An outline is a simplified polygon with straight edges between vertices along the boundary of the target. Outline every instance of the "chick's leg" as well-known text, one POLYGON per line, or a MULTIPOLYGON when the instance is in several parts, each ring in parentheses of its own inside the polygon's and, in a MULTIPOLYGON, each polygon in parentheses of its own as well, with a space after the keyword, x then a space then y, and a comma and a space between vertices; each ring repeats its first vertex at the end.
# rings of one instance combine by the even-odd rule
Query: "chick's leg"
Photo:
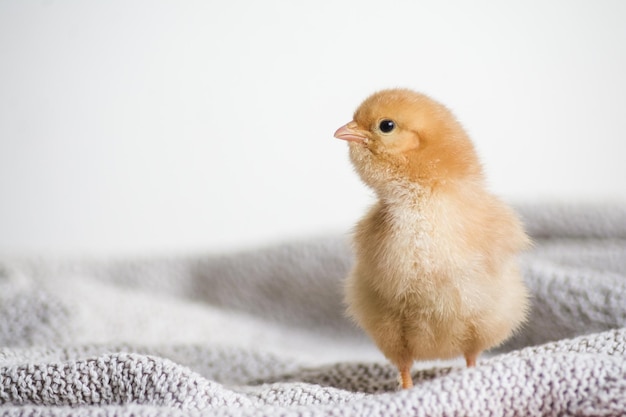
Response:
POLYGON ((465 356, 466 364, 468 368, 471 367, 475 367, 476 365, 477 358, 479 354, 480 353, 466 353, 465 356))
POLYGON ((410 370, 412 366, 404 366, 399 369, 400 373, 400 378, 403 390, 404 389, 413 388, 413 382, 410 370))

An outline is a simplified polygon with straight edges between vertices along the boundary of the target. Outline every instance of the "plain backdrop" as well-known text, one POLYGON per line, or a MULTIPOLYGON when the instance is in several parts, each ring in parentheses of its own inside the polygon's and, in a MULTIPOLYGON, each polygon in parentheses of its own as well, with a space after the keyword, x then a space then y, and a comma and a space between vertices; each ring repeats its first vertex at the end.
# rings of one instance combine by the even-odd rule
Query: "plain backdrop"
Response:
POLYGON ((420 90, 447 104, 464 124, 480 152, 492 190, 512 202, 595 202, 626 201, 626 1, 572 1, 340 1, 210 1, 116 0, 106 1, 0 0, 0 253, 36 255, 133 255, 235 250, 328 233, 347 233, 372 200, 372 193, 359 182, 348 161, 346 144, 333 138, 334 130, 348 121, 360 101, 377 89, 400 86, 420 90))

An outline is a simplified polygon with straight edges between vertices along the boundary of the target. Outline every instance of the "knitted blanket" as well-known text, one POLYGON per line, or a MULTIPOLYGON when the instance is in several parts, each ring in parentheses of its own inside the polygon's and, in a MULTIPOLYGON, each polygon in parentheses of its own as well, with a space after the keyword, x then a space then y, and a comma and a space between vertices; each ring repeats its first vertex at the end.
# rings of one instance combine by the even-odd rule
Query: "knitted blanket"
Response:
POLYGON ((522 258, 524 275, 532 293, 532 316, 523 330, 498 350, 482 355, 476 368, 466 370, 463 361, 417 363, 413 369, 414 389, 399 391, 396 371, 361 332, 345 318, 341 292, 342 283, 352 259, 347 235, 323 237, 237 253, 126 259, 0 259, 0 415, 7 416, 161 416, 203 415, 230 416, 401 416, 611 416, 626 415, 626 206, 578 206, 538 205, 518 207, 536 246, 522 258))

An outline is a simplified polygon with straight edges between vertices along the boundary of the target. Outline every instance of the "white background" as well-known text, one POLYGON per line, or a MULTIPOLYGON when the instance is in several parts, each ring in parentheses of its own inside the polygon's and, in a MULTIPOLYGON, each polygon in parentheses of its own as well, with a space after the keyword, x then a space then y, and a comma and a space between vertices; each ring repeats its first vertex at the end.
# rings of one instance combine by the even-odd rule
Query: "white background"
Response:
POLYGON ((347 232, 373 198, 348 165, 346 144, 331 137, 335 129, 349 120, 358 103, 376 89, 400 86, 424 91, 450 107, 467 128, 480 153, 493 190, 512 202, 559 201, 626 201, 626 1, 619 1, 337 1, 203 1, 118 0, 106 1, 0 1, 0 254, 101 255, 161 254, 229 250, 333 232, 347 232))

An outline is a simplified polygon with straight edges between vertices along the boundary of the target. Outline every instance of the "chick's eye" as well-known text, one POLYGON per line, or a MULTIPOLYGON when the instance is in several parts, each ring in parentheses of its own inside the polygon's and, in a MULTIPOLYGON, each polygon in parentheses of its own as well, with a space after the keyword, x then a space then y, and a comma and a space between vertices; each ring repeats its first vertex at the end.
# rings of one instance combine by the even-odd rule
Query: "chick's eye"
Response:
POLYGON ((379 127, 380 131, 384 133, 388 133, 392 131, 395 127, 395 122, 389 119, 384 119, 379 123, 379 127))

